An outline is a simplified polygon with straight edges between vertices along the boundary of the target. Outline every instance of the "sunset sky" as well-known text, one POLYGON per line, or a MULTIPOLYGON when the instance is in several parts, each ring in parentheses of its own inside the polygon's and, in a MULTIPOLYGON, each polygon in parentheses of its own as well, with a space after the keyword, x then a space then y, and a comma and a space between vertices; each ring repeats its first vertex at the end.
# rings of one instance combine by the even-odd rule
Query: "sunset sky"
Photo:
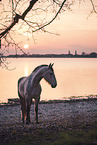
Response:
MULTIPOLYGON (((80 54, 83 52, 89 53, 94 51, 97 52, 97 14, 92 14, 89 16, 90 13, 92 9, 92 6, 90 0, 85 1, 87 2, 82 2, 79 6, 79 3, 77 3, 73 6, 72 7, 72 11, 68 11, 68 10, 64 12, 59 15, 59 19, 57 18, 53 23, 46 27, 46 30, 50 31, 50 32, 59 34, 60 35, 55 35, 41 32, 35 33, 33 34, 34 38, 34 40, 30 34, 28 37, 30 38, 27 41, 26 34, 22 34, 24 35, 22 37, 18 36, 16 38, 18 42, 21 41, 23 41, 21 45, 21 48, 25 50, 27 52, 36 54, 57 53, 59 54, 64 53, 68 53, 69 49, 74 55, 76 49, 79 55, 80 54)), ((14 48, 10 49, 10 54, 14 53, 14 48)))

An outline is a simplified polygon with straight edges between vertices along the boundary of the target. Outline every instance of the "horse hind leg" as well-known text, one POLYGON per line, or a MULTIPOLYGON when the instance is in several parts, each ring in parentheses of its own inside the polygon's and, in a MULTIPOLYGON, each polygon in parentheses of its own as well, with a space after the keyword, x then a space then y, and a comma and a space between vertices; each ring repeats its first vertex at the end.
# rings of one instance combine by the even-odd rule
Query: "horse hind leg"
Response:
POLYGON ((27 101, 27 109, 26 107, 27 111, 26 109, 27 113, 26 124, 27 124, 31 123, 30 118, 30 110, 32 102, 32 98, 31 100, 27 101))
POLYGON ((21 114, 23 125, 25 123, 26 117, 26 103, 25 98, 20 98, 21 108, 21 114))

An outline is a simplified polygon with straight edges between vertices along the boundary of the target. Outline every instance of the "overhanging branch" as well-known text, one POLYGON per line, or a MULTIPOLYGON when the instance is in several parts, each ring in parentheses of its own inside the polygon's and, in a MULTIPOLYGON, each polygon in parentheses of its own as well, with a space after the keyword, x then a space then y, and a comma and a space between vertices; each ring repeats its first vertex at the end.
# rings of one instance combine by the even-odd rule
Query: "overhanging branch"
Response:
POLYGON ((89 0, 91 1, 94 13, 96 13, 97 15, 97 12, 95 8, 95 6, 93 2, 93 0, 89 0))
POLYGON ((64 0, 60 7, 58 11, 54 17, 53 19, 52 17, 52 20, 42 26, 41 25, 38 29, 31 31, 34 32, 35 32, 41 29, 42 29, 47 26, 51 24, 56 18, 60 12, 64 5, 66 1, 67 0, 64 0))
POLYGON ((1 38, 9 32, 14 26, 15 25, 17 25, 15 24, 19 22, 19 18, 20 19, 24 20, 25 17, 32 8, 34 5, 38 0, 31 0, 29 5, 27 9, 26 9, 22 15, 16 14, 13 20, 13 21, 9 27, 4 30, 4 31, 0 33, 0 38, 1 38))

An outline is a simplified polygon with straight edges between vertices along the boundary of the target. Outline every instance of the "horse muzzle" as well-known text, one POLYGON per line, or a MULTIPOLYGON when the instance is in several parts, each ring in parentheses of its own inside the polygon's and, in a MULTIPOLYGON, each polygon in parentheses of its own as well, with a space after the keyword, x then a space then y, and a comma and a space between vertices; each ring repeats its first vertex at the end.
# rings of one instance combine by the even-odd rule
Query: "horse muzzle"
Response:
POLYGON ((54 88, 57 86, 57 82, 56 84, 52 84, 51 87, 54 88))

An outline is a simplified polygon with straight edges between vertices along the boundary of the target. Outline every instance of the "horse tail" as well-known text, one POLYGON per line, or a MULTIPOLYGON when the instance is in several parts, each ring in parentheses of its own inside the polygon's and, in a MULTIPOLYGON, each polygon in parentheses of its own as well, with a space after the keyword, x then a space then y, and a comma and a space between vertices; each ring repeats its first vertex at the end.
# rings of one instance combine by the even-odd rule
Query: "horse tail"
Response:
POLYGON ((20 99, 21 109, 21 117, 24 124, 24 120, 26 120, 26 102, 25 97, 21 96, 20 92, 19 91, 19 85, 20 81, 24 78, 20 78, 18 81, 18 95, 20 99))

